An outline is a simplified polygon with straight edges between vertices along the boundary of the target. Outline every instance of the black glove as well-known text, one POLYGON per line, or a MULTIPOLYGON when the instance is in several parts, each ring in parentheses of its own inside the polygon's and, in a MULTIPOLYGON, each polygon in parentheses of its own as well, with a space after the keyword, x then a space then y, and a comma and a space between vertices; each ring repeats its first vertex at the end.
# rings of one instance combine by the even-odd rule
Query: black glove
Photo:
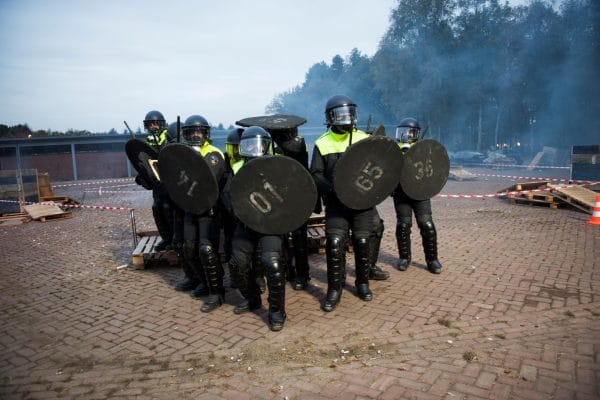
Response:
POLYGON ((144 178, 140 175, 137 175, 135 179, 135 182, 139 185, 148 190, 150 190, 152 189, 152 185, 144 178))

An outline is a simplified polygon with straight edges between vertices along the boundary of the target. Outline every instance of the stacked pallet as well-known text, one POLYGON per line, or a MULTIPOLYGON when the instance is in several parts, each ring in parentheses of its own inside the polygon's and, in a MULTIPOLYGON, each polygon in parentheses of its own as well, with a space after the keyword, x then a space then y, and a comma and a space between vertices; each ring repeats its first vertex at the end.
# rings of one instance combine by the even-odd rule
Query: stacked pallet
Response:
POLYGON ((548 185, 551 181, 535 181, 533 182, 524 182, 516 183, 513 185, 498 192, 499 193, 506 193, 506 195, 500 197, 505 197, 513 204, 523 204, 547 206, 553 209, 559 208, 559 204, 555 199, 551 192, 547 191, 548 185))
POLYGON ((552 184, 548 181, 541 181, 517 183, 498 192, 505 195, 499 196, 506 198, 513 204, 523 204, 547 206, 553 209, 565 206, 570 206, 587 213, 591 215, 595 202, 596 192, 580 185, 574 185, 552 184))

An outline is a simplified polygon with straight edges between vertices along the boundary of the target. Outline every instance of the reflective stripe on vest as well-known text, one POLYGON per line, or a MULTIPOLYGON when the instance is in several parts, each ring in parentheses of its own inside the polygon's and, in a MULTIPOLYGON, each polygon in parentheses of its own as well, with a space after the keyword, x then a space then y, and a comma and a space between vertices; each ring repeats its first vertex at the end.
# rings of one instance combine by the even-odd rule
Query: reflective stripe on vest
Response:
POLYGON ((191 148, 200 153, 202 157, 204 157, 208 154, 212 152, 216 152, 220 154, 221 157, 224 161, 224 156, 221 150, 205 141, 205 143, 201 146, 190 146, 191 148))
POLYGON ((234 174, 235 175, 244 164, 244 160, 242 159, 241 159, 237 161, 232 165, 232 170, 234 174))
MULTIPOLYGON (((349 147, 350 141, 350 134, 339 135, 335 133, 330 129, 318 138, 315 143, 318 148, 321 155, 325 156, 329 154, 342 153, 349 147)), ((360 130, 354 130, 352 133, 352 144, 370 137, 370 135, 360 130)))
POLYGON ((160 132, 157 136, 156 134, 156 138, 158 138, 158 142, 155 142, 155 135, 151 134, 147 136, 146 141, 149 145, 159 147, 163 145, 167 139, 167 131, 166 129, 160 132))

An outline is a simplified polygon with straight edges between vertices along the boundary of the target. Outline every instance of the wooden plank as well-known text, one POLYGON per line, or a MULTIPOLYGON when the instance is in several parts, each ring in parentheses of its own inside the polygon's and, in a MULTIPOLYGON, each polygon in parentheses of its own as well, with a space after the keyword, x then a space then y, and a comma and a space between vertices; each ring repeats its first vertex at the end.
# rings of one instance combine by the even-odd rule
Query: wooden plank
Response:
POLYGON ((533 170, 537 165, 541 159, 543 157, 544 153, 543 151, 539 152, 538 152, 534 158, 532 160, 528 166, 527 169, 529 171, 533 170))
POLYGON ((146 248, 148 240, 152 237, 143 237, 138 243, 132 254, 132 265, 135 267, 139 267, 141 266, 143 270, 144 262, 144 249, 146 248))
POLYGON ((527 190, 533 190, 538 189, 542 187, 546 187, 550 181, 546 180, 540 181, 526 182, 522 182, 516 183, 504 189, 497 191, 497 193, 502 193, 507 192, 527 190))
POLYGON ((34 204, 30 205, 26 205, 22 208, 34 219, 39 219, 43 217, 48 217, 54 215, 63 215, 66 213, 56 205, 52 204, 34 204))
POLYGON ((20 225, 28 222, 31 221, 31 217, 26 213, 8 213, 10 214, 5 214, 1 216, 0 217, 0 224, 5 225, 20 225))
POLYGON ((545 200, 533 199, 529 199, 521 197, 514 197, 510 199, 511 203, 516 204, 542 205, 545 205, 553 209, 557 209, 559 204, 554 202, 549 202, 545 200))
POLYGON ((548 185, 553 188, 553 191, 575 200, 583 205, 593 208, 595 202, 595 198, 598 194, 595 192, 582 186, 575 186, 566 188, 559 185, 548 185))
POLYGON ((595 203, 595 199, 598 193, 582 186, 577 186, 566 188, 559 185, 548 185, 553 188, 553 195, 559 200, 589 214, 592 214, 595 203))

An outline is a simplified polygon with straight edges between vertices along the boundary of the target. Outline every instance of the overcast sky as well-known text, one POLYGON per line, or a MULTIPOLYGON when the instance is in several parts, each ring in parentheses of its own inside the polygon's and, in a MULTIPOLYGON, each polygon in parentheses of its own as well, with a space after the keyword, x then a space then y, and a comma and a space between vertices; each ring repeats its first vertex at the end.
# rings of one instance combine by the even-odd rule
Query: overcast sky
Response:
MULTIPOLYGON (((343 1, 311 0, 180 0, 176 1, 132 0, 71 1, 65 0, 0 0, 0 123, 10 126, 25 122, 32 129, 107 131, 112 128, 123 131, 125 119, 134 130, 141 125, 146 112, 155 109, 162 111, 168 122, 200 113, 214 125, 222 122, 226 127, 242 118, 264 114, 266 106, 276 94, 289 90, 304 81, 305 74, 313 64, 323 61, 329 63, 336 54, 346 57, 354 47, 372 57, 389 24, 389 14, 396 0, 347 0, 343 1)), ((318 125, 323 121, 308 121, 318 125)))

